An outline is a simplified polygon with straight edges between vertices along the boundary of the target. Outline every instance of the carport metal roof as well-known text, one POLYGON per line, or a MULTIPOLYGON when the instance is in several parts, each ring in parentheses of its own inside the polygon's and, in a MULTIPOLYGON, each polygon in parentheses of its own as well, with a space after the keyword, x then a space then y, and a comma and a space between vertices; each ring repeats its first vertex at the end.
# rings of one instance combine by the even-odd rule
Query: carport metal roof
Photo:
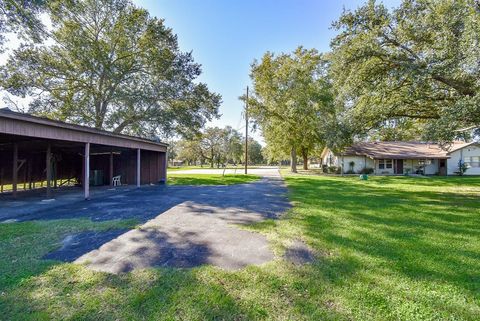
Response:
POLYGON ((137 137, 105 131, 88 127, 53 120, 22 113, 14 112, 7 108, 4 108, 0 110, 0 134, 14 135, 64 141, 95 144, 127 148, 147 150, 161 152, 166 152, 168 144, 137 137))

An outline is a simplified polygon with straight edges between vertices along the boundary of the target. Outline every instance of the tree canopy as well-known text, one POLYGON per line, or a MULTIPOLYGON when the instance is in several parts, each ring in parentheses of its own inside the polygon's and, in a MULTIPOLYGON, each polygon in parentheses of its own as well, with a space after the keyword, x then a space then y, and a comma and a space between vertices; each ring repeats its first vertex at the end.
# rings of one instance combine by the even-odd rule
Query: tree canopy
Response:
MULTIPOLYGON (((178 158, 185 161, 190 164, 199 162, 203 165, 206 160, 211 167, 218 166, 225 164, 236 164, 245 162, 244 149, 244 137, 236 130, 229 126, 223 128, 215 127, 208 127, 199 135, 193 139, 186 139, 182 140, 177 143, 178 149, 178 158)), ((250 164, 262 164, 264 160, 262 153, 263 149, 260 143, 250 137, 248 144, 248 160, 250 164)))
POLYGON ((462 133, 461 129, 478 128, 480 123, 480 5, 475 0, 404 0, 398 8, 390 11, 382 4, 370 1, 356 10, 344 12, 334 25, 340 32, 331 42, 332 52, 330 56, 332 67, 331 73, 339 100, 344 106, 353 127, 357 133, 364 133, 371 129, 384 126, 386 122, 393 120, 402 123, 409 119, 414 120, 424 127, 425 138, 444 140, 450 140, 462 133))
POLYGON ((179 51, 176 34, 164 25, 163 20, 150 16, 146 10, 137 7, 127 0, 72 0, 66 1, 54 0, 47 3, 54 29, 49 32, 49 39, 41 45, 22 46, 12 54, 7 64, 2 69, 2 86, 12 94, 32 97, 31 112, 57 119, 114 131, 145 136, 182 134, 187 135, 197 132, 209 120, 218 116, 218 108, 221 102, 220 96, 209 91, 206 84, 195 82, 201 71, 200 65, 195 63, 191 53, 179 51))
MULTIPOLYGON (((263 153, 263 148, 261 144, 253 138, 249 137, 248 142, 248 163, 251 164, 263 164, 265 161, 263 153)), ((244 155, 242 155, 243 156, 242 158, 244 162, 244 155)))
POLYGON ((5 42, 5 34, 12 32, 18 37, 39 42, 44 36, 44 26, 41 21, 39 16, 46 7, 46 0, 26 0, 22 1, 14 0, 0 0, 0 50, 4 50, 3 46, 5 42))
POLYGON ((328 76, 328 65, 323 56, 314 49, 309 50, 299 47, 293 53, 275 55, 269 52, 264 55, 260 62, 256 61, 252 64, 251 77, 254 87, 253 97, 249 101, 249 114, 262 131, 265 139, 270 148, 291 154, 292 171, 296 171, 296 155, 299 151, 304 159, 304 165, 306 169, 309 152, 320 144, 325 143, 325 134, 329 127, 329 123, 334 115, 332 86, 328 76))

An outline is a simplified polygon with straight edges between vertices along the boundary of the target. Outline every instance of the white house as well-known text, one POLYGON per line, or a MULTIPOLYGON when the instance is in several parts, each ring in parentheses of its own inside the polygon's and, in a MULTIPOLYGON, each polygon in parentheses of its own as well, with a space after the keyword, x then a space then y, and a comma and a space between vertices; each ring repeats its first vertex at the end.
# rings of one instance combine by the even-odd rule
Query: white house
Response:
POLYGON ((452 143, 449 147, 445 149, 436 144, 421 142, 367 142, 357 143, 345 149, 344 152, 336 154, 326 147, 321 154, 322 165, 342 167, 344 173, 351 172, 359 173, 367 169, 371 169, 374 174, 385 175, 398 175, 410 173, 414 174, 435 175, 454 175, 458 174, 459 168, 459 161, 461 160, 467 164, 468 168, 464 175, 480 175, 480 144, 475 142, 468 143, 456 141, 452 143))

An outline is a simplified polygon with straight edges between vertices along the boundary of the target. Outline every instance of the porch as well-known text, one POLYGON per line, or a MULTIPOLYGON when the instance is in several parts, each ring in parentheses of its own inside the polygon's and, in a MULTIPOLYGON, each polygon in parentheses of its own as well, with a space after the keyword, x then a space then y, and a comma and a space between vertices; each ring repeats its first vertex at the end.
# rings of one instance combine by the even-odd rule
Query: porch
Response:
POLYGON ((445 158, 437 158, 405 159, 387 158, 377 159, 373 159, 374 165, 374 175, 403 175, 407 174, 430 175, 438 175, 443 176, 447 175, 446 165, 447 159, 445 158))

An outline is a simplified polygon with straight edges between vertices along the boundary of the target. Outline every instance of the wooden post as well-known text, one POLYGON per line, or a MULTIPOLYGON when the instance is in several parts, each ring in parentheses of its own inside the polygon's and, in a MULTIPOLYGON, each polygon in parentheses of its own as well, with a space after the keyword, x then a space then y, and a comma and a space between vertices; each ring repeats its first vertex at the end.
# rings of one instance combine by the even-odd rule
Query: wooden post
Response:
POLYGON ((15 143, 13 145, 13 161, 12 188, 12 193, 13 197, 16 197, 17 195, 17 191, 18 171, 18 145, 19 144, 15 143))
POLYGON ((165 154, 165 160, 163 164, 164 168, 164 175, 165 175, 164 179, 164 183, 166 184, 168 180, 167 179, 168 160, 168 151, 166 151, 165 154))
POLYGON ((85 143, 84 158, 84 176, 83 180, 84 184, 84 197, 87 201, 88 200, 90 196, 89 186, 89 182, 90 162, 90 143, 85 143))
POLYGON ((31 159, 29 159, 27 165, 27 170, 28 174, 27 175, 29 183, 29 188, 31 191, 32 187, 32 164, 31 159))
POLYGON ((55 159, 54 158, 52 163, 53 167, 53 171, 52 176, 53 174, 53 179, 54 189, 57 189, 58 185, 57 187, 57 164, 55 159))
POLYGON ((46 155, 46 170, 47 190, 47 198, 50 198, 51 196, 51 180, 52 176, 51 169, 51 146, 52 145, 48 144, 46 155))
POLYGON ((109 169, 109 176, 110 184, 109 184, 112 188, 113 184, 113 152, 110 152, 110 156, 109 169))
POLYGON ((141 183, 141 150, 139 149, 137 149, 137 161, 136 166, 137 164, 136 179, 136 183, 137 187, 140 187, 141 183))
MULTIPOLYGON (((23 165, 23 188, 24 192, 26 190, 27 176, 27 170, 25 162, 23 165)), ((27 160, 23 161, 26 162, 26 161, 27 160)))

